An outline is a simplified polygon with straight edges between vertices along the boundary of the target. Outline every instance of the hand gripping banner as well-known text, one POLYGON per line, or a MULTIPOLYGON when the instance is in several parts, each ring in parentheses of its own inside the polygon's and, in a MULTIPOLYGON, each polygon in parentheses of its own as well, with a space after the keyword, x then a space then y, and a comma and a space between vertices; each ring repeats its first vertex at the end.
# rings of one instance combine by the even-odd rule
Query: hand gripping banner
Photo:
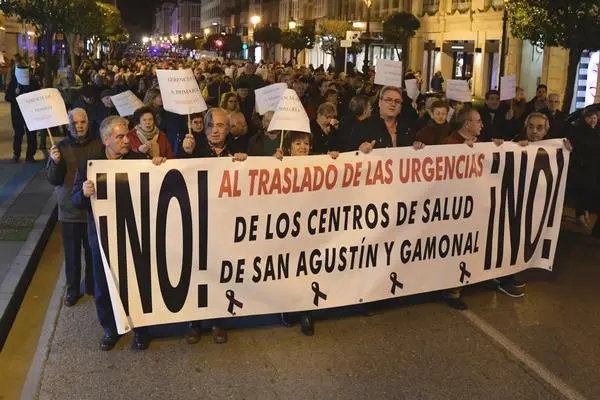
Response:
POLYGON ((98 196, 91 200, 119 333, 134 327, 205 319, 329 308, 468 285, 533 268, 551 269, 561 221, 569 154, 559 139, 522 146, 513 143, 491 144, 431 146, 419 151, 409 148, 377 150, 369 154, 343 153, 335 160, 327 156, 287 157, 282 161, 269 157, 249 157, 244 163, 225 159, 170 160, 158 167, 148 161, 93 161, 89 167, 88 178, 96 182, 98 196))

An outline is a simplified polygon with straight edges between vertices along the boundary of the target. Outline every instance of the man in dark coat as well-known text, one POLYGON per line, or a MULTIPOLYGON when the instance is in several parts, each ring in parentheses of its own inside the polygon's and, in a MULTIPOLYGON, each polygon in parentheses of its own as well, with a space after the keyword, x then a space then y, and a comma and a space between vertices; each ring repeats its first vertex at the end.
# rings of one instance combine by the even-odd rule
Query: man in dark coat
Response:
POLYGON ((353 139, 354 149, 360 149, 363 153, 368 153, 374 148, 402 147, 414 145, 421 148, 422 144, 415 142, 415 133, 410 123, 406 122, 404 118, 400 118, 402 103, 402 91, 398 88, 390 86, 386 86, 381 90, 379 98, 379 113, 365 120, 358 123, 355 130, 353 139))
POLYGON ((94 294, 92 263, 87 234, 86 217, 85 211, 74 207, 71 201, 74 180, 77 169, 82 162, 90 158, 101 150, 101 143, 89 132, 89 124, 86 112, 81 107, 69 111, 69 136, 51 148, 50 157, 46 166, 46 175, 49 182, 54 185, 58 204, 58 220, 61 222, 65 260, 65 269, 67 288, 64 304, 68 307, 73 306, 78 300, 80 296, 81 264, 81 249, 83 245, 85 256, 85 292, 90 295, 94 294))
MULTIPOLYGON (((91 250, 94 280, 95 301, 98 318, 104 332, 100 346, 102 351, 109 351, 114 347, 119 339, 118 335, 102 258, 98 240, 98 235, 91 206, 90 198, 95 194, 95 187, 93 181, 87 179, 87 160, 85 160, 77 171, 76 178, 73 188, 72 202, 75 207, 87 211, 88 231, 88 238, 91 250)), ((103 121, 100 127, 100 132, 103 146, 98 153, 91 156, 89 160, 111 160, 136 159, 146 159, 146 155, 129 151, 128 128, 128 120, 118 116, 110 116, 103 121)), ((134 347, 138 350, 144 350, 148 348, 150 339, 147 333, 147 327, 134 328, 134 347)), ((165 161, 161 156, 151 160, 155 164, 159 164, 165 161)))
POLYGON ((479 111, 483 125, 479 139, 480 142, 489 142, 495 139, 511 140, 517 132, 517 127, 514 122, 514 117, 512 109, 506 104, 500 102, 500 93, 495 90, 489 90, 485 96, 485 105, 479 111))
POLYGON ((547 115, 550 126, 550 129, 547 136, 548 139, 562 138, 566 137, 568 133, 568 125, 566 121, 567 113, 560 110, 560 96, 556 93, 552 93, 548 95, 547 100, 548 106, 544 109, 541 112, 547 115))
MULTIPOLYGON (((25 121, 17 102, 17 97, 22 94, 32 92, 40 89, 40 86, 30 72, 29 85, 21 85, 16 78, 16 68, 20 68, 18 64, 11 71, 11 79, 5 94, 5 100, 11 104, 11 120, 14 132, 13 141, 13 161, 18 163, 20 158, 23 136, 27 134, 27 141, 26 162, 35 162, 34 157, 37 150, 37 139, 35 131, 31 132, 26 127, 25 121)), ((27 66, 21 69, 28 69, 27 66)))

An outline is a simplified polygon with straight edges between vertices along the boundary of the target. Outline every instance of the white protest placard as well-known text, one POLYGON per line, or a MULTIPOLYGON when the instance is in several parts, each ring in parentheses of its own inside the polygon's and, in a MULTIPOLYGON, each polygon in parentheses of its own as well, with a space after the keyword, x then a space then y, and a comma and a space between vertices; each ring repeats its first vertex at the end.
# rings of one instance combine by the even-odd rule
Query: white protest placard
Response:
POLYGON ((352 43, 354 43, 350 40, 340 40, 340 47, 344 48, 348 48, 352 47, 352 43))
POLYGON ((417 81, 416 79, 408 79, 410 80, 405 80, 405 85, 408 97, 413 100, 417 98, 419 94, 419 90, 418 86, 417 81))
POLYGON ((136 110, 144 106, 144 104, 132 91, 128 90, 126 91, 111 97, 113 103, 119 113, 120 116, 125 117, 133 115, 136 110))
POLYGON ((196 80, 191 69, 186 69, 182 70, 156 70, 158 80, 164 109, 177 114, 184 115, 201 112, 206 110, 207 106, 202 96, 196 80))
POLYGON ((268 128, 268 131, 278 130, 289 131, 297 131, 310 133, 310 122, 303 105, 294 90, 290 89, 286 89, 281 97, 268 128))
POLYGON ((278 104, 283 94, 288 87, 286 83, 277 83, 261 88, 255 90, 256 105, 257 111, 259 115, 263 115, 267 112, 276 110, 278 104))
POLYGON ((516 92, 517 82, 516 75, 510 75, 501 77, 500 92, 500 99, 501 101, 514 99, 516 92))
POLYGON ((86 174, 95 184, 97 195, 91 198, 97 241, 92 243, 101 255, 119 334, 136 327, 198 320, 326 309, 470 285, 533 268, 551 270, 558 243, 570 154, 559 139, 520 145, 508 142, 499 147, 492 143, 476 143, 473 148, 462 145, 430 146, 416 152, 410 147, 375 150, 365 157, 343 152, 335 161, 328 156, 270 157, 250 157, 242 163, 233 163, 230 157, 171 161, 157 167, 148 160, 93 161, 86 174), (528 157, 513 157, 524 152, 528 157))
POLYGON ((346 31, 346 40, 349 40, 353 42, 359 42, 360 34, 361 36, 361 31, 346 31))
POLYGON ((57 89, 49 88, 23 94, 17 97, 17 102, 24 118, 29 131, 34 131, 68 124, 69 122, 65 104, 60 92, 57 89))
POLYGON ((450 79, 446 81, 446 95, 447 99, 452 100, 463 102, 471 102, 472 98, 471 93, 466 80, 456 80, 450 79))
POLYGON ((375 79, 374 83, 378 85, 387 86, 402 87, 403 73, 402 62, 398 61, 379 59, 376 65, 376 70, 375 79))
POLYGON ((27 86, 30 84, 30 77, 29 68, 25 68, 15 67, 15 73, 17 81, 20 85, 27 86))

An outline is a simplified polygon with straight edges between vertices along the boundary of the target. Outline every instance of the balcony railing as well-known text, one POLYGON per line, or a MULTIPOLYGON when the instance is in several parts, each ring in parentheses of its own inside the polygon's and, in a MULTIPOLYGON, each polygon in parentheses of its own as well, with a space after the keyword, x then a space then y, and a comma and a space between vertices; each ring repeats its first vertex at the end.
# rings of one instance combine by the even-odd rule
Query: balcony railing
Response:
POLYGON ((439 9, 439 0, 424 0, 423 3, 423 14, 433 15, 437 13, 439 9))
POLYGON ((465 13, 471 9, 471 0, 452 0, 452 10, 453 12, 457 10, 461 13, 465 13))
POLYGON ((500 10, 504 8, 504 0, 486 0, 488 8, 491 8, 495 10, 500 10))

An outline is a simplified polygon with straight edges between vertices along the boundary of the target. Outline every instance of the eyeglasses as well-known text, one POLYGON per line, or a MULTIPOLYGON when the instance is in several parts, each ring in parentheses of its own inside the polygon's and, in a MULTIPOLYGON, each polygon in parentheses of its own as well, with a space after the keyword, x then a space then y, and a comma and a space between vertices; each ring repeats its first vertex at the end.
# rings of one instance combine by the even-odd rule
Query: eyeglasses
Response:
POLYGON ((400 99, 384 98, 382 99, 386 104, 391 105, 400 105, 402 102, 402 100, 400 99))

